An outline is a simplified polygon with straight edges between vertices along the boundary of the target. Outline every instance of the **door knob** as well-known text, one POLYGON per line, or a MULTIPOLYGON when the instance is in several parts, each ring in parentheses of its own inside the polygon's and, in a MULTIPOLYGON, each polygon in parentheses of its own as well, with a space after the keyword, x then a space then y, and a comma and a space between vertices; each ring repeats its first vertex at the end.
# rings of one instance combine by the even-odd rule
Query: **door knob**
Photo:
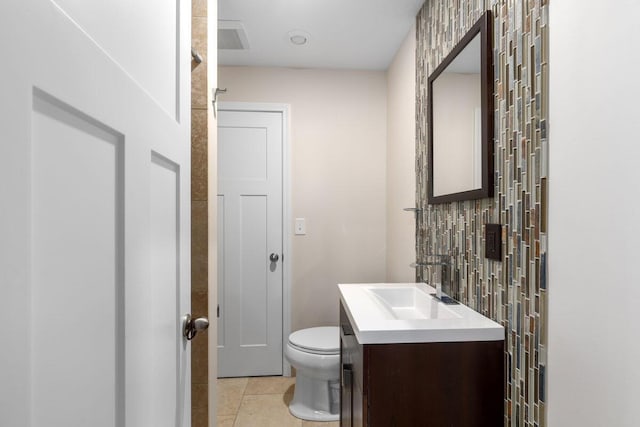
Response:
POLYGON ((183 327, 183 336, 188 340, 192 340, 196 335, 200 331, 204 331, 208 329, 209 325, 209 320, 205 317, 196 318, 192 318, 190 314, 186 314, 183 327))
POLYGON ((271 253, 269 258, 271 262, 275 263, 276 262, 279 260, 279 255, 275 253, 271 253))

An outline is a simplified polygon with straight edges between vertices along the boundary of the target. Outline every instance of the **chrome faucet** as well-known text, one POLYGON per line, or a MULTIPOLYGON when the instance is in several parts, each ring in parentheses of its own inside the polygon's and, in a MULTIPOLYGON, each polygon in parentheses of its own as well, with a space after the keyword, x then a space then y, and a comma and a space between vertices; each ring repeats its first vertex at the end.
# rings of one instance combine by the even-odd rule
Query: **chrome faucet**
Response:
POLYGON ((436 298, 441 300, 444 295, 442 289, 443 283, 450 284, 450 279, 451 259, 450 255, 444 254, 426 254, 427 262, 416 263, 412 266, 416 267, 437 266, 441 267, 432 270, 430 281, 429 279, 430 284, 436 288, 436 298), (430 256, 434 258, 434 260, 429 260, 430 256))

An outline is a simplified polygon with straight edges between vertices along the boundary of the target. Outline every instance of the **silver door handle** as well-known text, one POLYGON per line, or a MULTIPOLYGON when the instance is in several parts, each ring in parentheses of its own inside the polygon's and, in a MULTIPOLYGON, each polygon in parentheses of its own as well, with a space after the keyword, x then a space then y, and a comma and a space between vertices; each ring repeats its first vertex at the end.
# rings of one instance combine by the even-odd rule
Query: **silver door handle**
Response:
POLYGON ((275 253, 271 253, 269 258, 271 262, 275 263, 276 262, 279 260, 279 255, 275 253))
POLYGON ((187 314, 184 319, 183 330, 183 336, 189 341, 193 339, 199 331, 204 331, 208 329, 209 325, 209 320, 205 317, 196 318, 192 318, 190 314, 187 314))

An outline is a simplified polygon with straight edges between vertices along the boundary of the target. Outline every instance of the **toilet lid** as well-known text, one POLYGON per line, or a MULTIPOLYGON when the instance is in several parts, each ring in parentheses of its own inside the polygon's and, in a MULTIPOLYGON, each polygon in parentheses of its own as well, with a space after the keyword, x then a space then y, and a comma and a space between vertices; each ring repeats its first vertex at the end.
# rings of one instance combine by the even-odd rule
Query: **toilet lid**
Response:
POLYGON ((315 327, 313 328, 303 329, 290 334, 289 339, 289 343, 295 347, 297 347, 304 351, 321 354, 335 354, 339 353, 340 346, 339 341, 339 327, 315 327))

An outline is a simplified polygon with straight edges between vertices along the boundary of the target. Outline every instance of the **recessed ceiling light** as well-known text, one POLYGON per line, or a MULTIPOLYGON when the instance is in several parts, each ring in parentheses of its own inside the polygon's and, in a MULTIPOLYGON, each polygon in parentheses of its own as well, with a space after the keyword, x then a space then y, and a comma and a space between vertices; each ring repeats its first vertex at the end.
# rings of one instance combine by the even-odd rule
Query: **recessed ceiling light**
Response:
POLYGON ((298 46, 302 46, 308 44, 310 39, 310 34, 304 31, 300 30, 293 30, 288 33, 289 39, 290 42, 294 45, 298 46))

